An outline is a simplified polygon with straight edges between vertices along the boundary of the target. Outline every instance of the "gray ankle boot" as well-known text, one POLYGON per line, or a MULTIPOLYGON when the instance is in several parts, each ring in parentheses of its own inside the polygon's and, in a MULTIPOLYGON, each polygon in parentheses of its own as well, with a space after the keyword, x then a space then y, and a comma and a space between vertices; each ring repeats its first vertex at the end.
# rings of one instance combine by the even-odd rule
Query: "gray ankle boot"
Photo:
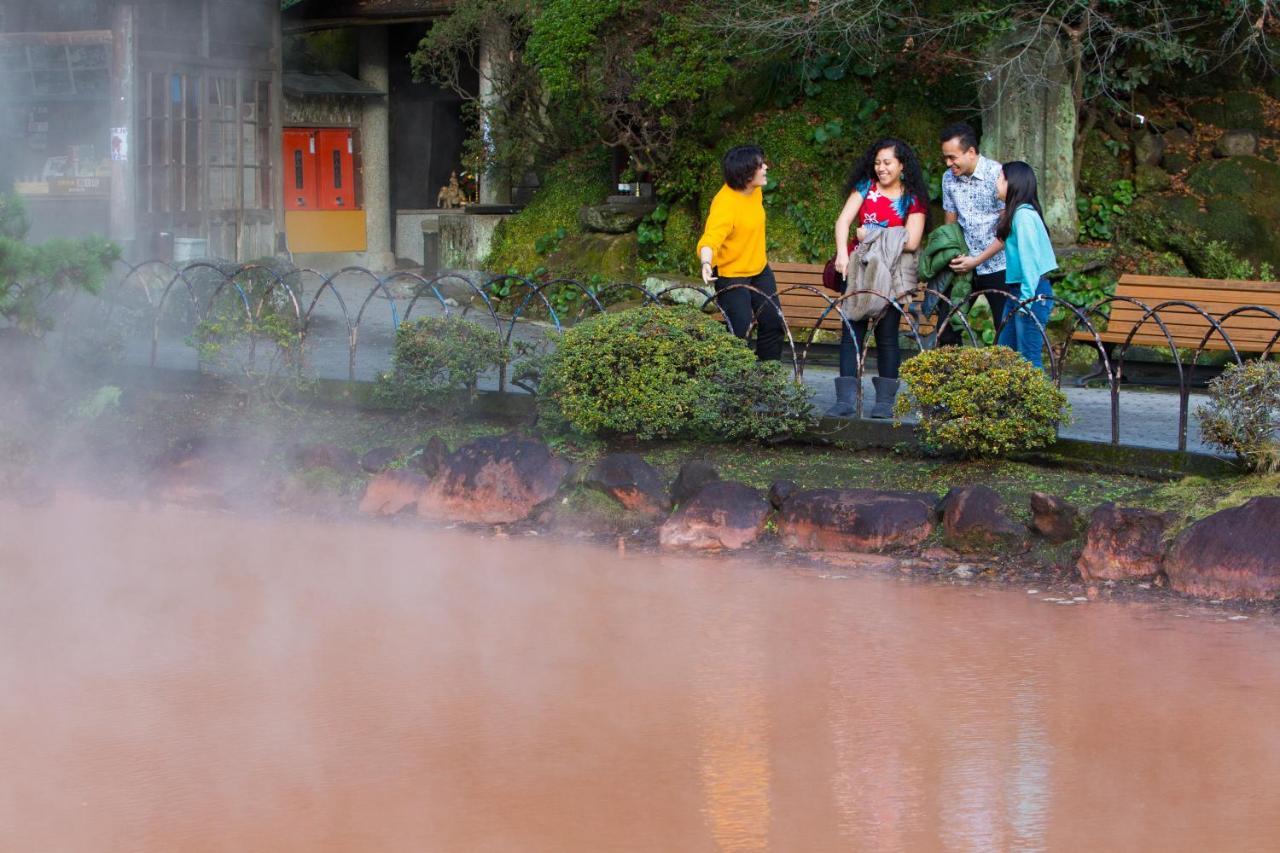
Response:
POLYGON ((852 417, 856 410, 856 395, 858 388, 856 377, 842 377, 835 377, 836 403, 826 411, 825 417, 852 417))
POLYGON ((894 404, 899 388, 899 380, 894 378, 874 377, 872 381, 875 389, 875 402, 870 414, 870 418, 883 419, 889 419, 893 417, 894 404))

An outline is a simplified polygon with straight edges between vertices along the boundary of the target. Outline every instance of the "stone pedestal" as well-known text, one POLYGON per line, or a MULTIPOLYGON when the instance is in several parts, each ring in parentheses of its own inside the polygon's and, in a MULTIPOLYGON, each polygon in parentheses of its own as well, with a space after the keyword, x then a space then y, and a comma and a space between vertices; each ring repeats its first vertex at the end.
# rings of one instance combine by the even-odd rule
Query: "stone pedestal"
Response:
POLYGON ((483 269, 485 261, 490 252, 495 229, 509 214, 473 214, 458 212, 440 212, 430 217, 424 217, 422 228, 425 237, 429 228, 434 226, 438 235, 440 269, 483 269))
POLYGON ((398 263, 402 265, 407 262, 424 267, 428 275, 439 270, 439 216, 457 214, 459 210, 438 208, 417 210, 396 210, 395 215, 396 230, 395 253, 398 263))

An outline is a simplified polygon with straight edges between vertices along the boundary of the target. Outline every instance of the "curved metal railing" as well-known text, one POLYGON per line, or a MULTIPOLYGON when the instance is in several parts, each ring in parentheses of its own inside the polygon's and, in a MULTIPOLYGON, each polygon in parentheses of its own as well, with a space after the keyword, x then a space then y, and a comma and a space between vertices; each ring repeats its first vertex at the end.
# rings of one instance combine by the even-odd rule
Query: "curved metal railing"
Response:
MULTIPOLYGON (((119 263, 117 274, 98 301, 108 322, 122 304, 150 314, 150 366, 155 367, 166 319, 195 328, 218 309, 244 315, 250 360, 255 356, 260 321, 267 305, 290 322, 302 350, 322 317, 335 318, 346 338, 348 379, 356 378, 362 331, 376 314, 383 331, 393 332, 425 304, 434 305, 444 318, 479 314, 509 348, 522 321, 541 321, 557 336, 571 323, 605 311, 620 295, 631 304, 671 304, 679 293, 704 311, 714 310, 716 294, 703 287, 676 285, 654 292, 631 282, 592 287, 567 277, 544 281, 506 274, 489 276, 478 281, 453 271, 430 276, 402 270, 382 275, 355 265, 328 274, 308 268, 280 271, 264 265, 200 261, 181 265, 152 260, 135 264, 119 263), (176 320, 167 314, 176 292, 185 314, 176 320)), ((1179 382, 1178 449, 1186 450, 1190 392, 1204 353, 1215 336, 1236 364, 1245 359, 1228 329, 1232 320, 1246 316, 1275 323, 1275 331, 1259 355, 1269 358, 1280 341, 1280 313, 1262 305, 1241 305, 1217 317, 1191 302, 1171 300, 1151 305, 1127 296, 1111 296, 1083 306, 1048 294, 1016 301, 1014 311, 1045 302, 1065 320, 1065 340, 1055 346, 1045 324, 1028 311, 1046 344, 1048 376, 1060 388, 1070 347, 1083 346, 1096 353, 1111 394, 1111 444, 1120 444, 1120 387, 1124 363, 1141 329, 1153 326, 1164 339, 1179 382), (1114 303, 1128 303, 1143 312, 1122 343, 1112 347, 1104 344, 1099 328, 1114 303), (1188 360, 1163 316, 1175 312, 1196 314, 1209 329, 1188 360)), ((750 326, 757 326, 762 311, 774 311, 785 329, 785 348, 796 379, 801 381, 815 333, 831 316, 853 336, 855 326, 842 307, 842 298, 817 286, 795 285, 780 287, 778 302, 748 284, 735 284, 723 290, 745 289, 760 298, 750 326), (788 321, 785 304, 788 294, 802 294, 826 304, 817 319, 788 321)), ((920 302, 902 303, 878 297, 907 318, 906 333, 921 351, 935 346, 939 329, 958 326, 964 344, 979 346, 980 340, 967 315, 980 292, 952 301, 946 294, 926 289, 913 295, 937 304, 935 334, 923 334, 920 302)), ((860 386, 871 335, 867 333, 856 350, 856 372, 860 386)), ((507 389, 507 366, 499 368, 498 389, 507 389)), ((997 335, 1003 318, 993 318, 997 335)), ((752 331, 729 329, 746 337, 752 331)))

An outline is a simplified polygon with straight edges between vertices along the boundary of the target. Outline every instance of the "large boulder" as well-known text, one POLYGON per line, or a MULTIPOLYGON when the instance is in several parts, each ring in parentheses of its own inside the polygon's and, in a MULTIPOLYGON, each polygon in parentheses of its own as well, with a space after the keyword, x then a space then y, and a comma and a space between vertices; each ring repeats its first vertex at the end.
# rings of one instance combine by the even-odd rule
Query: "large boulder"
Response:
POLYGON ((363 473, 359 457, 352 449, 329 443, 314 443, 297 447, 293 452, 293 460, 297 467, 304 469, 327 468, 341 474, 356 475, 363 473))
MULTIPOLYGON (((1280 230, 1273 227, 1274 222, 1280 221, 1280 164, 1255 156, 1233 156, 1199 163, 1189 169, 1186 180, 1189 187, 1204 197, 1207 214, 1197 212, 1195 222, 1209 239, 1225 242, 1240 256, 1256 263, 1266 262, 1280 267, 1280 230)), ((1189 257, 1188 264, 1197 273, 1203 272, 1196 269, 1189 257)))
POLYGON ((784 479, 772 483, 768 492, 768 498, 771 505, 775 510, 781 510, 788 499, 799 491, 798 487, 793 481, 784 479))
POLYGON ((985 548, 1000 544, 1017 545, 1024 543, 1026 530, 1023 526, 1012 521, 1005 516, 1001 497, 993 489, 984 485, 969 485, 951 488, 939 504, 946 539, 950 545, 968 549, 985 548))
POLYGON ((1280 496, 1255 497, 1241 506, 1221 511, 1196 522, 1181 534, 1165 559, 1164 568, 1173 589, 1187 594, 1217 598, 1254 599, 1274 599, 1280 596, 1280 547, 1277 543, 1277 532, 1280 528, 1280 496))
POLYGON ((935 496, 923 493, 882 491, 870 489, 819 489, 799 492, 790 496, 779 515, 778 526, 781 540, 788 547, 813 550, 877 551, 919 544, 933 531, 935 496))
POLYGON ((1075 506, 1057 497, 1041 492, 1033 492, 1030 496, 1030 507, 1032 514, 1032 528, 1039 534, 1051 542, 1060 543, 1075 537, 1079 519, 1079 511, 1075 506))
POLYGON ((671 275, 653 275, 644 279, 641 285, 649 294, 665 303, 689 304, 700 308, 706 303, 711 292, 701 280, 671 275))
POLYGON ((583 206, 579 211, 579 223, 585 231, 609 234, 624 234, 636 230, 642 220, 655 209, 656 203, 606 203, 601 205, 583 206))
POLYGON ((1197 162, 1195 157, 1188 151, 1184 150, 1172 150, 1165 153, 1163 160, 1163 167, 1166 172, 1171 175, 1177 175, 1187 170, 1197 162))
POLYGON ((388 446, 381 446, 369 450, 360 457, 359 464, 366 473, 377 473, 387 468, 401 456, 396 448, 388 446))
POLYGON ((545 266, 563 276, 586 281, 596 275, 608 282, 635 281, 637 277, 638 241, 635 233, 622 234, 582 233, 568 235, 561 240, 556 248, 546 256, 545 266))
POLYGON ((1139 193, 1150 193, 1168 190, 1172 182, 1170 174, 1156 165, 1141 163, 1135 168, 1134 177, 1134 186, 1139 193))
POLYGON ((1133 134, 1133 153, 1135 165, 1143 165, 1158 166, 1163 156, 1165 144, 1163 137, 1142 129, 1133 134))
POLYGON ((690 460, 682 465, 670 488, 670 499, 672 504, 678 506, 685 504, 702 488, 709 483, 720 481, 720 476, 717 470, 710 464, 700 460, 690 460))
POLYGON ((639 455, 632 453, 617 453, 607 455, 598 461, 585 478, 584 484, 610 495, 628 510, 654 515, 665 512, 669 507, 665 484, 659 472, 639 455))
POLYGON ((416 466, 419 471, 428 477, 433 477, 441 468, 450 454, 447 444, 438 436, 432 436, 426 443, 415 448, 410 454, 411 460, 416 466))
POLYGON ((429 478, 418 472, 406 469, 394 469, 381 472, 371 480, 359 505, 359 511, 364 514, 391 516, 416 507, 418 500, 429 484, 429 478))
POLYGON ((1120 508, 1113 502, 1107 502, 1094 509, 1085 534, 1085 545, 1076 566, 1084 580, 1124 580, 1153 578, 1160 570, 1164 552, 1163 537, 1172 518, 1168 514, 1145 508, 1120 508))
POLYGON ((509 434, 498 437, 483 437, 461 447, 448 457, 417 500, 418 516, 435 520, 494 524, 515 522, 526 518, 541 504, 555 496, 568 471, 568 465, 540 441, 509 434))
POLYGON ((720 549, 736 550, 754 542, 763 530, 771 509, 763 491, 738 482, 717 480, 706 484, 690 499, 668 518, 659 531, 660 545, 665 548, 720 549))
POLYGON ((1265 112, 1263 99, 1259 95, 1245 91, 1227 92, 1215 99, 1192 104, 1188 108, 1188 114, 1197 121, 1214 125, 1221 128, 1243 128, 1261 131, 1265 128, 1265 112))
POLYGON ((1194 141, 1194 137, 1184 128, 1175 126, 1162 133, 1161 137, 1166 151, 1170 148, 1176 147, 1181 148, 1189 147, 1194 141))
POLYGON ((1105 137, 1101 129, 1095 127, 1085 139, 1080 176, 1080 188, 1082 197, 1095 193, 1110 192, 1117 181, 1130 177, 1126 162, 1122 160, 1106 146, 1110 140, 1105 137))
POLYGON ((1212 278, 1216 276, 1214 260, 1209 250, 1210 241, 1223 241, 1239 256, 1255 262, 1280 263, 1280 230, 1272 231, 1267 223, 1280 220, 1280 165, 1255 157, 1234 157, 1197 163, 1187 171, 1187 182, 1206 198, 1207 216, 1196 196, 1174 193, 1140 195, 1130 208, 1123 224, 1122 236, 1148 248, 1177 255, 1193 275, 1212 278), (1250 181, 1256 180, 1257 190, 1249 191, 1250 181))
POLYGON ((1213 152, 1216 157, 1251 156, 1257 153, 1259 138, 1257 132, 1250 130, 1228 130, 1222 134, 1215 144, 1213 152))

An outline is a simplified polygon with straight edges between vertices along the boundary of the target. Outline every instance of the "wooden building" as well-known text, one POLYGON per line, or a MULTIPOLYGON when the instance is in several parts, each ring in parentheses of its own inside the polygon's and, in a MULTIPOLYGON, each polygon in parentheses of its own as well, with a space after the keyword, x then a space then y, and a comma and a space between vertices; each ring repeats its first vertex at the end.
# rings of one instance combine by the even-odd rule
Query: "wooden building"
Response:
POLYGON ((62 0, 58 3, 0 0, 0 175, 26 199, 33 221, 33 239, 103 232, 122 245, 128 257, 207 256, 245 260, 274 254, 284 244, 281 175, 281 48, 279 0, 62 0))

